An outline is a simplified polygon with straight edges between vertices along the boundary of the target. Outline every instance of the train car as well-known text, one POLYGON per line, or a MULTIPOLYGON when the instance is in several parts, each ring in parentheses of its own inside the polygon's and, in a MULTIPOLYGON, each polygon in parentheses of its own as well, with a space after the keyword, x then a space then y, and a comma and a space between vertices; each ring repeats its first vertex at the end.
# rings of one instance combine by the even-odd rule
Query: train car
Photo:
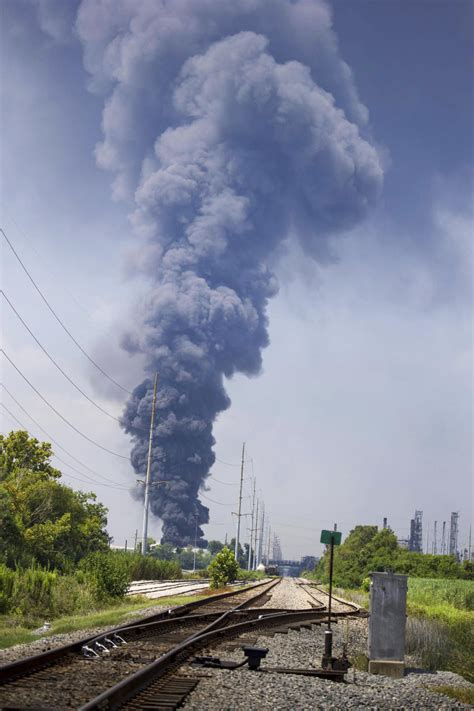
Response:
POLYGON ((279 574, 279 570, 277 566, 275 565, 266 565, 264 571, 265 569, 265 574, 271 576, 278 576, 279 574))

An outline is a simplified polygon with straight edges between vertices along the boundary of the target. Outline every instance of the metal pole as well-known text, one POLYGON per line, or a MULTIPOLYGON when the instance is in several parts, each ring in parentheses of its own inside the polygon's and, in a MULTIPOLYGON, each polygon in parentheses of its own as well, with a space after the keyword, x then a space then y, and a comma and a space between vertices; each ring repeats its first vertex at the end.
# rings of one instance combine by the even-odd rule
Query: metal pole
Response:
POLYGON ((142 554, 146 554, 147 546, 148 520, 149 506, 149 494, 151 475, 152 444, 154 420, 156 401, 156 397, 158 377, 158 373, 155 374, 154 384, 152 405, 150 427, 149 442, 147 464, 147 468, 145 484, 144 510, 143 529, 142 554))
POLYGON ((252 553, 253 529, 254 524, 255 504, 255 498, 256 480, 254 476, 253 483, 252 508, 251 520, 250 535, 250 540, 248 556, 248 562, 247 569, 251 571, 252 553))
POLYGON ((245 445, 244 441, 242 448, 241 472, 240 475, 239 501, 238 507, 237 520, 237 529, 235 545, 235 558, 238 562, 238 554, 240 538, 240 528, 241 514, 242 494, 244 467, 245 445))
POLYGON ((260 565, 262 561, 263 544, 264 534, 265 511, 264 507, 264 503, 262 501, 262 516, 260 528, 260 534, 258 560, 258 565, 260 565))
POLYGON ((257 540, 258 530, 259 508, 259 500, 257 499, 256 507, 255 528, 254 546, 253 563, 252 569, 256 571, 257 549, 257 540))
POLYGON ((270 546, 271 532, 271 528, 269 524, 268 532, 267 551, 267 565, 270 565, 270 546))
POLYGON ((196 568, 196 554, 197 538, 198 518, 196 513, 195 516, 195 537, 194 541, 193 560, 193 572, 195 572, 196 568))
POLYGON ((334 545, 334 537, 332 534, 331 538, 330 549, 329 574, 329 590, 328 613, 328 629, 331 630, 331 622, 332 600, 333 574, 334 545))

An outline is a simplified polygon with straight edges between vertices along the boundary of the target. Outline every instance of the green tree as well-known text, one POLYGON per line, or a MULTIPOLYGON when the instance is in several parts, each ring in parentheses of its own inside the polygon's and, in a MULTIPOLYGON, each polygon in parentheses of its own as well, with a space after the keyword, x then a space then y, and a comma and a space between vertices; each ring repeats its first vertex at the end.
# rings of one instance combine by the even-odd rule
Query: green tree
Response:
POLYGON ((53 454, 51 444, 46 442, 40 442, 35 438, 30 437, 26 431, 19 430, 10 433, 8 436, 0 435, 0 480, 5 480, 13 473, 23 469, 33 472, 39 472, 45 476, 58 478, 62 475, 58 470, 53 467, 49 461, 53 454))
POLYGON ((178 560, 178 556, 173 545, 169 543, 165 543, 153 547, 151 551, 151 555, 159 560, 167 560, 169 561, 174 560, 178 560))
POLYGON ((2 530, 0 553, 4 562, 11 566, 36 562, 41 565, 56 567, 64 570, 73 565, 85 555, 93 551, 107 549, 109 540, 105 529, 107 522, 107 509, 96 501, 95 494, 75 491, 59 482, 62 473, 50 464, 52 453, 49 443, 41 443, 22 430, 6 436, 0 435, 0 523, 2 530))
POLYGON ((212 540, 208 542, 208 549, 211 554, 213 556, 217 554, 224 547, 223 543, 217 540, 212 540))
POLYGON ((224 587, 235 579, 239 571, 239 567, 234 555, 226 546, 221 551, 217 553, 214 559, 210 564, 208 568, 209 574, 211 580, 210 587, 214 589, 224 587))
MULTIPOLYGON (((391 529, 378 530, 376 526, 356 526, 350 533, 342 545, 335 548, 334 555, 334 580, 337 585, 348 588, 360 587, 371 571, 390 571, 417 577, 440 578, 462 578, 469 574, 456 560, 453 556, 430 555, 412 552, 399 547, 396 536, 391 529)), ((315 572, 324 581, 328 581, 329 556, 327 550, 315 572)))

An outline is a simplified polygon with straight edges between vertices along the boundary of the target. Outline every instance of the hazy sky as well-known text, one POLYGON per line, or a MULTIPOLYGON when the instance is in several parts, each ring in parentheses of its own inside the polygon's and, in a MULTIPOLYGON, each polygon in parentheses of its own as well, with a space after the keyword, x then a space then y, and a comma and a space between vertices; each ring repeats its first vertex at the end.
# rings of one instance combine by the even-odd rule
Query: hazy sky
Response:
MULTIPOLYGON (((285 557, 319 554, 319 530, 336 522, 345 534, 357 523, 380 524, 385 515, 398 535, 406 537, 415 508, 424 510, 424 536, 459 510, 462 548, 467 542, 472 512, 472 220, 473 97, 472 92, 473 4, 457 0, 320 2, 301 0, 315 23, 283 51, 311 68, 312 82, 323 85, 377 154, 383 174, 383 189, 366 214, 327 239, 327 250, 313 259, 293 235, 271 258, 281 289, 268 308, 270 344, 263 352, 263 370, 257 378, 236 374, 226 385, 233 406, 219 416, 214 428, 216 461, 201 500, 210 510, 207 538, 233 536, 241 442, 247 446, 246 478, 254 474, 273 530, 279 534, 285 557)), ((108 13, 126 14, 127 0, 83 2, 81 27, 75 24, 80 3, 49 0, 2 0, 2 226, 44 294, 78 341, 115 378, 129 390, 143 380, 143 361, 120 348, 120 337, 136 322, 136 305, 146 297, 150 276, 129 264, 152 259, 138 238, 132 193, 117 186, 116 175, 134 173, 115 164, 113 138, 121 146, 142 141, 155 126, 143 107, 131 110, 125 138, 112 110, 102 124, 111 78, 99 81, 94 33, 108 13), (109 139, 107 160, 94 149, 104 138, 104 127, 109 139)), ((3 389, 0 400, 33 435, 46 438, 29 415, 82 464, 55 448, 58 455, 79 471, 58 464, 72 487, 93 490, 109 509, 109 530, 119 545, 141 531, 141 507, 128 490, 140 486, 128 460, 130 441, 115 421, 92 406, 59 374, 2 298, 2 346, 33 385, 82 432, 122 457, 102 451, 73 431, 46 406, 5 359, 1 360, 2 381, 28 414, 3 389)), ((2 238, 2 289, 41 343, 84 392, 117 418, 122 413, 125 395, 96 371, 59 327, 2 238)), ((241 6, 260 8, 258 33, 278 37, 267 0, 242 1, 241 6)), ((219 39, 248 28, 241 19, 230 19, 219 39)), ((2 407, 2 432, 18 427, 2 407)), ((149 534, 159 538, 159 523, 152 519, 149 534)), ((201 4, 212 14, 212 2, 203 0, 201 4)), ((250 494, 250 478, 245 479, 245 497, 250 494)), ((170 3, 185 8, 185 0, 170 3)), ((152 71, 143 81, 155 81, 152 71)))

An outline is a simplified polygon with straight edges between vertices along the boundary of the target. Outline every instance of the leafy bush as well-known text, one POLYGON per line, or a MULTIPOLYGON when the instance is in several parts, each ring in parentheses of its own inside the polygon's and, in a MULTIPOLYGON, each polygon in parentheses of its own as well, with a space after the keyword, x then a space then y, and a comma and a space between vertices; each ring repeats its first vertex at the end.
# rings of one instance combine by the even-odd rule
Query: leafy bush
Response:
POLYGON ((105 600, 108 598, 123 597, 127 590, 130 579, 129 574, 129 567, 124 556, 109 552, 94 552, 85 557, 80 563, 80 570, 83 570, 89 583, 93 586, 98 600, 105 600))
POLYGON ((141 580, 139 579, 153 580, 176 579, 181 577, 181 566, 177 560, 161 560, 148 555, 145 556, 138 553, 129 554, 124 552, 111 552, 111 555, 123 558, 128 569, 129 580, 141 580))
POLYGON ((226 546, 221 551, 217 553, 214 559, 208 567, 208 572, 211 580, 210 587, 213 589, 220 588, 226 586, 228 582, 235 580, 239 571, 239 567, 234 555, 226 546))

